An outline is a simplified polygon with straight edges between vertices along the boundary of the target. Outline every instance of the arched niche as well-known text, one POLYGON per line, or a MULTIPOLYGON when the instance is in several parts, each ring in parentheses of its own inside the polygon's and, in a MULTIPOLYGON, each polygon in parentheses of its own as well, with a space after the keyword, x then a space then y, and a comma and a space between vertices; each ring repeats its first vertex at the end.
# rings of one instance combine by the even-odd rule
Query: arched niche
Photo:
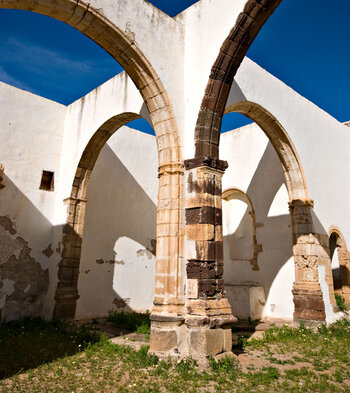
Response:
MULTIPOLYGON (((328 232, 329 234, 329 249, 331 262, 328 271, 328 284, 330 287, 330 293, 334 292, 342 297, 346 304, 350 304, 350 257, 344 237, 340 229, 333 225, 328 232)), ((334 305, 334 298, 332 302, 334 305)))
POLYGON ((247 194, 238 189, 232 188, 224 191, 222 195, 223 223, 223 230, 224 242, 228 242, 228 247, 230 251, 230 259, 233 261, 246 261, 251 264, 253 270, 257 271, 259 269, 257 261, 259 251, 261 251, 261 246, 258 246, 256 236, 256 226, 254 209, 251 201, 247 194))

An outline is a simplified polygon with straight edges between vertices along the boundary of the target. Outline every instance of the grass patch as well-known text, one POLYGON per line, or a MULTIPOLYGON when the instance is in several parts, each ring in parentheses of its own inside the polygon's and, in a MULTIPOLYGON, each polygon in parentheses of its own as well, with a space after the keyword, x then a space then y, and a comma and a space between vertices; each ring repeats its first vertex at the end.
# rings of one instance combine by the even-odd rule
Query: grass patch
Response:
POLYGON ((342 296, 337 293, 334 293, 335 297, 336 303, 340 310, 343 311, 348 311, 348 309, 345 304, 345 300, 342 296))
POLYGON ((235 392, 239 393, 254 392, 294 392, 298 393, 315 392, 350 392, 350 362, 349 358, 350 340, 350 322, 346 320, 339 321, 329 327, 323 325, 316 331, 306 328, 303 324, 298 328, 283 327, 267 330, 262 339, 244 342, 245 355, 260 362, 262 366, 257 364, 246 367, 235 358, 227 357, 217 361, 213 358, 209 359, 210 368, 205 371, 199 370, 195 361, 191 357, 176 361, 161 361, 155 356, 149 353, 149 348, 144 345, 138 352, 127 346, 115 345, 104 336, 99 336, 90 329, 92 325, 81 328, 58 322, 45 322, 41 320, 28 320, 1 326, 2 345, 0 349, 2 360, 6 359, 3 346, 7 338, 11 344, 6 344, 15 353, 23 344, 26 349, 14 356, 18 359, 22 357, 22 364, 31 359, 30 343, 22 340, 32 341, 37 349, 46 352, 47 348, 38 348, 41 344, 58 349, 62 343, 61 356, 52 353, 54 359, 43 362, 17 374, 8 371, 2 376, 13 375, 8 378, 0 380, 0 393, 56 392, 93 393, 104 392, 123 393, 127 392, 152 393, 166 392, 206 393, 235 392))
POLYGON ((107 320, 108 321, 113 323, 115 327, 127 330, 125 331, 140 333, 150 335, 150 314, 147 310, 146 314, 136 313, 128 313, 124 312, 110 311, 107 320))
POLYGON ((80 327, 61 321, 45 321, 40 318, 24 318, 26 319, 0 324, 0 378, 2 378, 33 368, 61 357, 72 355, 83 350, 91 343, 97 342, 100 338, 98 333, 91 330, 85 325, 80 327))

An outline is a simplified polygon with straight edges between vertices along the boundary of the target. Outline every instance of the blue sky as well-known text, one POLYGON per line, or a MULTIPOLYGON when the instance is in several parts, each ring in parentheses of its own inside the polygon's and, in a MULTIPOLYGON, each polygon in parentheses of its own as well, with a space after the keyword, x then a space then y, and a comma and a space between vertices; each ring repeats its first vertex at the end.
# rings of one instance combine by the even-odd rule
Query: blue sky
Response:
MULTIPOLYGON (((350 90, 350 78, 349 74, 350 56, 349 44, 350 30, 350 0, 285 0, 265 25, 249 50, 247 55, 261 66, 342 122, 350 120, 350 101, 348 97, 350 90)), ((24 11, 0 9, 0 80, 64 104, 69 104, 87 93, 122 70, 120 66, 103 50, 88 38, 69 26, 50 18, 24 11)), ((151 0, 153 4, 171 16, 176 15, 196 1, 190 0, 151 0)), ((222 131, 250 122, 242 116, 233 114, 224 116, 222 131)))

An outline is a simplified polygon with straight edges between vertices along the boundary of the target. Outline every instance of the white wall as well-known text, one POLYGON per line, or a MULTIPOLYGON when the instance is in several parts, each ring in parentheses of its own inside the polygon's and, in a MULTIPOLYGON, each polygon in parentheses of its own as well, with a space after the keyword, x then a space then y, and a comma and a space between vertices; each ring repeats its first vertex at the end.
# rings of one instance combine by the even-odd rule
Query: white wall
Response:
POLYGON ((62 174, 58 179, 59 196, 57 200, 56 213, 55 220, 58 226, 66 222, 66 206, 62 201, 70 196, 74 177, 81 157, 89 141, 100 127, 107 121, 113 117, 125 113, 133 113, 142 116, 150 121, 147 109, 143 102, 142 98, 132 81, 124 71, 95 89, 85 96, 68 106, 64 129, 63 152, 61 160, 62 174))
POLYGON ((348 146, 350 146, 350 135, 349 128, 303 97, 249 59, 245 58, 235 78, 236 83, 232 87, 227 106, 242 100, 252 101, 260 105, 271 113, 282 125, 287 132, 295 147, 305 174, 310 196, 315 202, 314 211, 319 222, 316 229, 321 232, 327 232, 331 225, 336 225, 341 229, 346 239, 350 237, 350 222, 348 218, 348 204, 346 196, 350 194, 350 183, 346 174, 350 172, 350 162, 348 158, 348 146))
POLYGON ((157 170, 158 166, 156 142, 155 137, 123 126, 110 139, 101 152, 91 176, 87 197, 87 205, 78 288, 80 296, 77 305, 76 318, 86 318, 107 315, 109 310, 140 311, 151 310, 154 296, 155 265, 156 213, 158 185, 157 170))
POLYGON ((194 158, 194 132, 201 103, 212 67, 219 53, 221 46, 229 34, 230 30, 234 27, 237 17, 243 10, 246 0, 200 0, 175 18, 184 24, 185 33, 184 56, 184 71, 185 123, 183 139, 184 147, 184 155, 185 159, 194 158))
MULTIPOLYGON (((248 318, 251 314, 249 294, 249 287, 261 286, 264 288, 266 303, 263 309, 263 316, 275 318, 292 318, 294 309, 291 291, 294 280, 294 263, 292 257, 292 238, 288 205, 288 196, 281 164, 276 153, 263 132, 255 123, 226 133, 221 135, 221 158, 229 162, 229 166, 223 177, 223 191, 236 187, 246 193, 251 200, 255 214, 257 244, 261 244, 263 250, 258 255, 258 271, 254 270, 249 260, 232 259, 236 252, 232 248, 236 247, 239 240, 251 236, 252 227, 252 220, 243 219, 247 216, 241 213, 242 219, 234 233, 227 233, 226 226, 227 216, 234 213, 227 203, 223 203, 224 239, 224 271, 225 289, 235 316, 242 318, 248 318)), ((246 255, 253 255, 254 249, 241 251, 246 255)), ((250 248, 247 241, 246 248, 250 248)))
POLYGON ((55 192, 44 191, 39 189, 43 170, 53 171, 56 181, 59 175, 64 123, 66 107, 57 103, 13 87, 0 82, 0 161, 4 166, 4 180, 5 188, 0 189, 0 260, 1 274, 0 279, 3 286, 0 290, 0 305, 4 319, 12 319, 27 315, 48 315, 50 306, 44 301, 49 289, 49 279, 52 283, 58 260, 57 245, 52 244, 52 234, 57 183, 55 183, 55 192), (48 248, 48 256, 42 253, 48 248))

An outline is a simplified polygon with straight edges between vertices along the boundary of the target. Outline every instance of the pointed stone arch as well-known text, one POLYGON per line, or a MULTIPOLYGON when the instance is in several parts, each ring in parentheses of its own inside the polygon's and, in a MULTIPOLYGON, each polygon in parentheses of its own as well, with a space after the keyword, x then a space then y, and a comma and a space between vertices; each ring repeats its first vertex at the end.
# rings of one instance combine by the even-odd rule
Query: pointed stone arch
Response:
MULTIPOLYGON (((185 182, 187 188, 186 199, 186 240, 187 264, 186 269, 187 275, 186 302, 188 314, 185 323, 190 330, 200 328, 197 333, 201 335, 201 340, 205 343, 209 342, 208 329, 216 329, 215 334, 224 342, 230 342, 230 325, 235 319, 232 315, 232 311, 224 292, 223 271, 222 201, 222 176, 227 166, 226 162, 219 160, 219 144, 221 123, 234 76, 249 47, 263 25, 282 0, 247 0, 243 10, 222 46, 211 71, 199 112, 195 128, 195 158, 185 160, 186 173, 185 182)), ((205 355, 211 355, 219 353, 225 346, 215 353, 205 350, 205 355)), ((194 349, 193 356, 198 355, 194 349)))
POLYGON ((235 24, 221 47, 217 58, 212 67, 211 71, 199 112, 195 130, 195 157, 208 156, 218 160, 219 152, 219 144, 221 124, 226 104, 233 81, 235 75, 247 51, 257 35, 265 23, 282 1, 283 0, 248 0, 245 5, 243 12, 240 13, 235 24))
POLYGON ((309 201, 310 199, 304 171, 301 164, 300 159, 294 146, 286 131, 280 123, 277 118, 259 104, 249 101, 240 101, 240 102, 233 104, 226 108, 224 113, 237 112, 244 115, 249 118, 261 128, 273 146, 277 154, 282 165, 286 181, 286 185, 288 192, 290 202, 296 200, 309 201))
POLYGON ((332 262, 332 256, 336 251, 338 255, 339 267, 339 280, 337 285, 334 278, 334 274, 332 270, 332 263, 325 267, 328 271, 326 275, 326 280, 329 286, 331 304, 335 305, 335 300, 333 294, 337 293, 344 298, 345 304, 350 304, 350 254, 347 247, 345 239, 340 229, 336 226, 331 226, 328 232, 329 239, 330 255, 330 259, 332 262))
POLYGON ((294 317, 298 319, 325 320, 325 314, 323 298, 319 282, 318 269, 318 257, 324 255, 322 236, 316 233, 312 218, 313 202, 310 198, 303 168, 295 147, 286 131, 276 117, 260 105, 250 101, 240 101, 226 108, 224 113, 237 112, 248 117, 260 127, 268 138, 277 153, 284 172, 289 198, 289 206, 291 218, 293 242, 293 254, 295 265, 295 280, 293 290, 293 298, 295 306, 294 317))
MULTIPOLYGON (((86 198, 91 174, 101 150, 111 136, 121 127, 131 121, 141 117, 138 113, 122 113, 111 118, 102 124, 89 141, 82 154, 75 173, 70 197, 65 200, 67 207, 67 219, 63 231, 61 260, 59 264, 58 281, 55 296, 54 318, 74 319, 77 301, 79 297, 78 290, 78 282, 82 243, 87 199, 86 198)), ((182 295, 181 274, 174 275, 175 271, 169 271, 168 276, 163 273, 165 258, 162 254, 171 234, 164 233, 163 237, 157 228, 157 248, 160 243, 160 251, 157 250, 156 273, 156 280, 162 280, 165 292, 158 293, 158 298, 161 306, 164 306, 164 297, 180 299, 182 295), (175 283, 175 288, 169 287, 169 275, 171 284, 175 283)), ((174 204, 178 203, 179 195, 169 196, 168 192, 165 196, 159 195, 159 202, 158 213, 163 211, 161 207, 165 200, 174 204)), ((165 233, 170 225, 173 231, 174 225, 180 225, 180 219, 171 221, 171 225, 160 219, 158 214, 157 224, 165 233)), ((167 173, 163 165, 160 169, 160 174, 167 176, 173 178, 174 171, 167 173)), ((172 237, 179 237, 178 232, 174 232, 172 237)), ((182 165, 178 170, 178 174, 181 174, 182 165)), ((169 191, 169 183, 164 186, 169 191)), ((172 256, 177 258, 177 253, 172 256)), ((159 181, 162 182, 162 176, 159 181)))
POLYGON ((17 9, 30 11, 51 17, 72 26, 98 44, 120 64, 136 85, 148 109, 156 135, 159 148, 159 165, 161 166, 170 162, 175 163, 181 162, 180 142, 178 128, 169 98, 162 82, 151 64, 142 52, 135 41, 133 35, 123 31, 106 18, 103 14, 103 10, 97 10, 89 3, 72 0, 1 0, 0 9, 17 9))
MULTIPOLYGON (((162 273, 156 275, 156 293, 154 314, 181 314, 184 302, 183 296, 182 273, 182 216, 180 211, 182 204, 183 162, 178 127, 170 100, 162 82, 151 64, 136 43, 134 35, 127 31, 124 32, 103 15, 103 10, 96 9, 89 3, 72 0, 0 0, 0 8, 27 10, 51 17, 66 23, 75 28, 106 50, 124 69, 136 85, 148 109, 155 132, 158 149, 159 171, 159 197, 157 219, 157 255, 156 266, 163 268, 162 273)), ((66 201, 69 205, 67 223, 72 224, 75 229, 69 230, 65 227, 65 231, 82 231, 83 221, 79 218, 84 216, 85 206, 84 198, 78 196, 84 193, 84 187, 80 187, 73 184, 71 197, 66 201)), ((64 255, 72 259, 74 266, 63 266, 59 273, 59 282, 77 282, 77 259, 75 255, 80 253, 80 246, 76 236, 68 237, 66 232, 65 248, 64 255)), ((73 318, 77 296, 75 289, 66 287, 65 292, 60 284, 55 297, 56 301, 55 316, 73 318)), ((93 148, 98 148, 106 135, 98 131, 90 142, 93 148)), ((90 169, 83 166, 84 179, 88 184, 90 169)), ((89 157, 87 152, 82 158, 83 162, 89 157)), ((74 182, 80 177, 79 168, 74 182)))

